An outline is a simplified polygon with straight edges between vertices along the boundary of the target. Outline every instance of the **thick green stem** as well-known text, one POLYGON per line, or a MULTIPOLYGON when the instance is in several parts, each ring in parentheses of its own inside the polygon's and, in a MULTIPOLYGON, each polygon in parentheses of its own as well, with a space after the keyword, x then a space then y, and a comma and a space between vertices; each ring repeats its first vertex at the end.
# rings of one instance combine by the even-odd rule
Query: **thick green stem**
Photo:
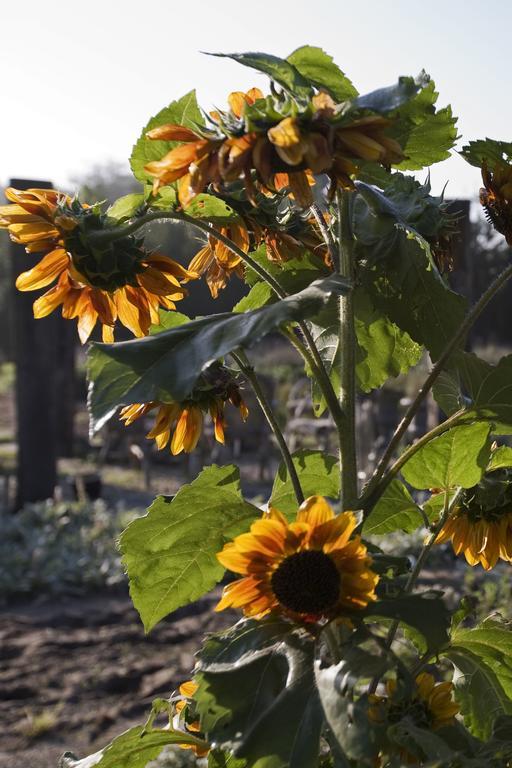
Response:
POLYGON ((376 468, 362 496, 366 507, 368 498, 374 498, 374 492, 388 465, 408 428, 418 411, 423 401, 429 392, 451 356, 484 309, 496 294, 512 276, 512 264, 510 264, 490 285, 473 307, 456 333, 447 345, 400 422, 376 468))
POLYGON ((230 353, 244 375, 250 383, 262 411, 277 441, 283 460, 288 472, 298 504, 300 505, 304 500, 304 496, 295 466, 282 431, 272 408, 263 390, 253 367, 242 350, 230 353))
MULTIPOLYGON (((357 503, 358 494, 355 421, 356 410, 355 353, 356 340, 355 330, 353 293, 351 292, 339 298, 339 310, 340 328, 339 332, 340 352, 340 385, 339 400, 344 419, 344 428, 340 436, 341 492, 341 509, 353 508, 357 503)), ((354 275, 354 249, 355 243, 352 232, 350 217, 351 192, 337 192, 339 268, 340 274, 353 281, 354 275)))

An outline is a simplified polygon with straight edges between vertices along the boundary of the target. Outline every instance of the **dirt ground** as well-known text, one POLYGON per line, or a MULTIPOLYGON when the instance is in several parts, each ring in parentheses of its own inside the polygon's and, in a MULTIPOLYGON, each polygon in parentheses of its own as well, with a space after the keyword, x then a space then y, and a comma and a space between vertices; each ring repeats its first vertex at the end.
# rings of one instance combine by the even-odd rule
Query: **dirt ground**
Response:
POLYGON ((211 609, 219 594, 213 593, 190 609, 183 609, 161 623, 147 636, 127 594, 120 592, 108 595, 44 600, 16 604, 0 611, 0 768, 55 768, 62 753, 69 750, 81 758, 104 746, 114 737, 130 726, 144 722, 154 697, 167 696, 189 676, 202 635, 232 623, 233 616, 213 613, 211 609))

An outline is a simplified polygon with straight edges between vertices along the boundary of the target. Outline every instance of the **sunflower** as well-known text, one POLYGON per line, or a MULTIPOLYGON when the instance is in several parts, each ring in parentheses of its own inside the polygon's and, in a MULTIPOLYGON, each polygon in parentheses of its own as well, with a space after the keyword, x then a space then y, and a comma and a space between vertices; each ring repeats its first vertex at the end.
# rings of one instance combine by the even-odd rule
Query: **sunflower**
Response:
POLYGON ((386 684, 386 696, 371 694, 369 698, 370 702, 369 716, 372 721, 379 722, 396 723, 406 716, 412 719, 416 726, 436 730, 451 724, 460 707, 453 701, 453 683, 449 682, 436 683, 434 677, 429 673, 420 673, 415 680, 415 688, 411 698, 400 694, 395 678, 388 680, 386 684))
POLYGON ((213 421, 215 439, 223 445, 225 441, 225 420, 224 411, 225 403, 229 402, 238 408, 243 422, 247 419, 249 411, 243 399, 238 385, 227 368, 219 364, 214 364, 204 372, 189 399, 181 403, 164 403, 156 401, 125 406, 119 414, 126 427, 157 408, 154 426, 145 437, 155 440, 158 450, 162 450, 170 442, 171 453, 176 456, 182 452, 190 453, 195 449, 202 433, 204 421, 204 413, 209 413, 213 421))
MULTIPOLYGON (((175 708, 176 716, 172 726, 177 730, 196 735, 200 735, 200 724, 191 713, 191 709, 193 709, 193 697, 197 689, 198 685, 191 680, 180 685, 179 692, 183 698, 175 704, 175 708)), ((201 747, 191 744, 177 744, 181 749, 190 749, 195 753, 197 757, 203 757, 208 754, 209 748, 202 749, 201 747)))
POLYGON ((148 163, 144 169, 154 180, 154 192, 163 185, 179 180, 179 200, 184 207, 210 184, 219 192, 224 184, 244 178, 246 197, 255 204, 256 193, 255 180, 263 190, 275 191, 285 187, 300 208, 308 208, 313 202, 311 184, 317 174, 328 174, 332 193, 338 187, 353 188, 352 178, 360 162, 376 162, 386 167, 404 160, 403 148, 387 133, 392 121, 380 115, 345 116, 342 109, 328 94, 321 92, 315 95, 303 114, 279 116, 279 107, 289 111, 287 99, 265 98, 257 88, 245 93, 235 92, 228 99, 231 108, 226 112, 217 111, 210 114, 212 126, 192 130, 182 125, 168 124, 148 131, 147 138, 182 142, 170 150, 161 160, 148 163), (255 114, 250 109, 256 103, 255 114))
POLYGON ((492 569, 500 559, 512 563, 512 471, 508 469, 499 469, 486 473, 478 485, 464 491, 456 507, 443 526, 436 539, 436 543, 440 544, 451 540, 455 555, 463 553, 470 566, 481 564, 486 571, 492 569))
MULTIPOLYGON (((234 274, 243 279, 244 275, 244 264, 241 257, 232 252, 226 245, 211 234, 206 245, 200 249, 192 259, 188 268, 191 273, 199 275, 204 275, 213 298, 217 298, 219 291, 225 287, 229 278, 234 274)), ((243 224, 232 223, 229 227, 219 227, 220 233, 231 239, 246 254, 249 250, 250 239, 247 230, 243 224)))
POLYGON ((23 245, 28 253, 40 252, 45 255, 35 267, 17 276, 16 285, 21 292, 45 288, 56 280, 56 284, 34 302, 34 317, 43 318, 62 304, 62 316, 68 319, 77 318, 79 335, 82 343, 86 342, 98 320, 101 324, 103 341, 113 342, 114 326, 118 320, 136 336, 146 336, 151 324, 160 324, 158 308, 175 309, 175 302, 186 295, 186 290, 179 281, 198 277, 170 258, 145 251, 140 241, 132 237, 121 238, 98 248, 88 244, 87 232, 103 227, 104 217, 95 206, 89 208, 54 190, 30 189, 22 192, 9 187, 4 193, 12 205, 0 206, 0 227, 8 229, 12 240, 23 245))
POLYGON ((249 532, 239 536, 216 555, 222 566, 244 577, 225 587, 222 598, 216 607, 217 611, 229 608, 242 608, 245 615, 259 618, 273 611, 285 614, 296 620, 312 622, 363 609, 374 598, 378 576, 370 570, 371 560, 359 536, 351 537, 357 525, 355 514, 348 511, 336 516, 324 497, 312 496, 301 505, 294 522, 288 523, 283 514, 273 509, 261 519, 252 524, 249 532))
POLYGON ((497 231, 504 235, 508 245, 512 245, 512 164, 501 161, 496 163, 492 172, 485 162, 482 168, 482 176, 484 187, 480 189, 480 201, 489 220, 497 231))

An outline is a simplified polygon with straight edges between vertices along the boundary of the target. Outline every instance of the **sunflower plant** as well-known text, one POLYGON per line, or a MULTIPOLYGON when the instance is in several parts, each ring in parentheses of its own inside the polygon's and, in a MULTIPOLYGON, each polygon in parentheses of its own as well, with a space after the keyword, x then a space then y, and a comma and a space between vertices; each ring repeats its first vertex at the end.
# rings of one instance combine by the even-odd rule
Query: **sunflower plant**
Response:
MULTIPOLYGON (((142 768, 170 743, 190 750, 212 768, 274 768, 439 766, 503 767, 512 765, 512 630, 498 614, 477 624, 464 594, 458 605, 421 583, 422 571, 433 548, 444 543, 465 566, 487 571, 512 562, 512 410, 512 356, 491 364, 464 350, 469 329, 512 274, 510 263, 473 306, 450 287, 449 273, 460 220, 442 195, 432 194, 427 168, 448 157, 458 136, 450 106, 438 108, 435 84, 425 72, 363 95, 324 51, 306 45, 284 59, 260 53, 229 54, 230 58, 269 77, 268 89, 231 92, 224 107, 201 111, 193 91, 161 110, 144 128, 132 151, 131 168, 141 190, 118 200, 107 210, 54 191, 8 189, 0 220, 15 241, 43 258, 16 281, 20 290, 47 289, 33 304, 38 318, 60 307, 65 318, 76 318, 82 343, 100 322, 103 340, 88 347, 89 406, 92 432, 117 414, 127 425, 150 414, 148 438, 175 454, 194 450, 206 419, 211 419, 217 441, 230 441, 224 411, 235 407, 242 420, 266 418, 283 458, 267 503, 260 509, 242 496, 237 466, 209 466, 172 498, 157 497, 145 516, 129 524, 120 541, 132 599, 147 632, 170 613, 218 588, 217 612, 229 610, 234 626, 205 638, 189 678, 168 698, 155 701, 147 722, 122 734, 100 752, 80 760, 68 752, 61 763, 68 768, 142 768), (316 449, 290 454, 283 427, 251 362, 250 349, 269 332, 278 333, 302 358, 316 416, 330 417, 339 448, 337 457, 316 449), (357 398, 412 370, 427 355, 430 369, 370 474, 357 465, 357 398), (204 241, 187 268, 144 246, 144 227, 155 219, 195 228, 204 241), (249 290, 231 312, 190 319, 176 310, 176 303, 203 278, 215 298, 232 278, 245 280, 249 290), (444 415, 440 423, 411 443, 408 429, 431 392, 444 415), (385 537, 400 529, 407 535, 422 531, 424 543, 417 558, 391 555, 385 537), (261 412, 247 411, 243 389, 252 389, 261 412), (116 325, 122 324, 137 338, 114 343, 116 325)), ((481 203, 495 230, 512 242, 512 143, 487 139, 468 142, 459 154, 482 171, 481 203)))

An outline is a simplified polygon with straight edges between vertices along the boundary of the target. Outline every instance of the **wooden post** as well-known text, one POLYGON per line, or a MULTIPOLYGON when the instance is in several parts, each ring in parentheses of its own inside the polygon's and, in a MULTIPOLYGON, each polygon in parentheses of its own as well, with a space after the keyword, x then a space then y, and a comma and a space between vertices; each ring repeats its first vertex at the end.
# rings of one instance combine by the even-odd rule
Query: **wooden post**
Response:
MULTIPOLYGON (((32 306, 34 301, 43 291, 19 292, 14 286, 15 279, 20 273, 33 267, 41 258, 41 254, 27 254, 23 246, 11 243, 10 249, 12 276, 12 304, 14 347, 14 360, 16 368, 16 406, 18 453, 16 510, 26 503, 43 500, 53 496, 57 478, 57 425, 58 410, 56 382, 57 358, 58 317, 55 312, 43 319, 34 320, 32 306)), ((18 189, 41 188, 52 188, 51 182, 13 179, 10 185, 18 189)))

